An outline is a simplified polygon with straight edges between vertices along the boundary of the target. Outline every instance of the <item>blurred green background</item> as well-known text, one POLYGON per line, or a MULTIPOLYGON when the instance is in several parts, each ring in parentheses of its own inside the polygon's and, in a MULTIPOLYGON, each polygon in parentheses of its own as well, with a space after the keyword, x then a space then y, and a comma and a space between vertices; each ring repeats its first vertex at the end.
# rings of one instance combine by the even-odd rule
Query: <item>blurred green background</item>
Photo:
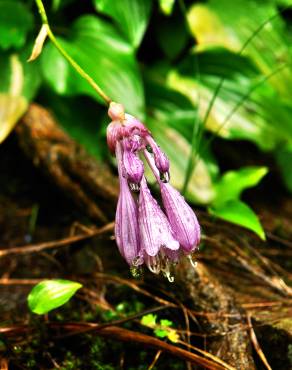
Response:
MULTIPOLYGON (((245 156, 246 143, 272 159, 288 191, 292 192, 292 112, 291 31, 292 3, 286 0, 213 0, 205 1, 159 0, 53 0, 44 2, 52 30, 65 50, 102 88, 114 101, 123 103, 127 111, 144 121, 171 160, 171 183, 183 191, 187 199, 195 204, 206 206, 212 214, 250 229, 264 239, 264 232, 255 213, 240 197, 245 188, 256 186, 271 168, 261 158, 250 166, 223 169, 214 153, 212 142, 219 139, 222 150, 229 141, 237 141, 239 156, 245 156)), ((0 0, 0 142, 6 138, 31 101, 39 102, 53 112, 65 130, 99 160, 111 161, 105 142, 105 132, 108 121, 105 107, 97 94, 72 68, 48 39, 37 61, 27 63, 35 40, 41 26, 41 20, 33 0, 0 0)))

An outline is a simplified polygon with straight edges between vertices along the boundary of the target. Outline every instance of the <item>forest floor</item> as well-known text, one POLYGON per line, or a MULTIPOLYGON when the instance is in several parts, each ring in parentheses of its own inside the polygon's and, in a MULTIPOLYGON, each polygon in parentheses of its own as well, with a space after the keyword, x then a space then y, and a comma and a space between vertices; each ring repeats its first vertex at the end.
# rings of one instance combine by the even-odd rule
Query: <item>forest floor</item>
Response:
POLYGON ((194 368, 227 369, 291 369, 292 363, 292 291, 289 285, 292 281, 292 197, 287 194, 274 176, 268 177, 258 189, 248 192, 247 197, 259 216, 267 234, 267 241, 263 242, 249 232, 235 226, 214 219, 202 209, 197 211, 203 232, 203 240, 196 257, 198 264, 196 271, 187 261, 177 267, 176 281, 172 283, 147 271, 137 279, 132 278, 129 269, 118 253, 113 237, 114 202, 111 198, 107 222, 96 222, 84 211, 76 206, 71 195, 67 197, 61 187, 56 185, 53 177, 41 172, 23 152, 18 133, 13 134, 0 148, 0 347, 1 369, 189 369, 194 368), (47 278, 61 278, 82 282, 83 287, 71 301, 64 306, 42 317, 29 312, 26 299, 33 285, 47 278), (159 320, 169 320, 176 337, 173 341, 155 334, 154 329, 159 329, 159 320), (152 314, 156 323, 146 326, 141 318, 152 314))

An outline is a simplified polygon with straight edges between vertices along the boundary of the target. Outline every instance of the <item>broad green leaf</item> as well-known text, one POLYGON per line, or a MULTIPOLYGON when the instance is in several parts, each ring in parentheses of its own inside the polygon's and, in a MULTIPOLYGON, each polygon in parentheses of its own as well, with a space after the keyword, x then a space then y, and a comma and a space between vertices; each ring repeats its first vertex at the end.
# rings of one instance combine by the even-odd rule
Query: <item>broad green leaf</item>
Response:
POLYGON ((279 146, 275 152, 275 155, 277 163, 281 171, 283 179, 284 182, 289 191, 292 192, 292 143, 290 143, 280 147, 279 146))
MULTIPOLYGON (((264 75, 268 75, 282 64, 286 63, 291 65, 291 50, 289 46, 288 36, 285 32, 285 25, 281 17, 277 16, 278 10, 276 4, 270 1, 262 2, 259 7, 258 1, 252 0, 237 0, 235 7, 230 5, 229 0, 210 0, 207 5, 197 4, 190 8, 188 16, 190 27, 198 43, 198 49, 203 50, 209 46, 219 45, 224 46, 235 52, 240 52, 244 44, 244 54, 249 56, 258 67, 264 75), (265 28, 260 26, 266 24, 265 28)), ((274 77, 270 79, 270 84, 279 92, 289 98, 290 94, 290 86, 292 82, 292 77, 291 68, 287 68, 282 70, 274 77)))
POLYGON ((186 96, 162 84, 160 84, 152 80, 150 76, 146 76, 148 77, 145 81, 146 100, 149 116, 154 116, 158 123, 161 121, 180 132, 187 140, 190 138, 194 123, 197 119, 197 109, 186 96))
MULTIPOLYGON (((213 105, 205 124, 205 128, 219 136, 228 139, 246 139, 255 143, 263 150, 272 150, 282 138, 287 135, 287 129, 292 132, 292 125, 287 119, 283 126, 279 128, 275 126, 271 119, 271 111, 265 106, 264 101, 266 97, 253 94, 247 98, 245 98, 252 88, 252 83, 244 75, 237 77, 233 80, 225 80, 213 105), (241 87, 240 91, 238 87, 239 82, 241 87)), ((199 115, 202 120, 205 116, 215 90, 220 82, 222 78, 206 75, 202 71, 199 79, 178 73, 177 71, 173 71, 169 74, 168 81, 169 86, 186 95, 194 104, 199 106, 199 115)), ((284 108, 275 102, 276 107, 275 110, 282 112, 284 108)), ((229 67, 227 65, 226 74, 229 67)))
MULTIPOLYGON (((171 184, 176 188, 181 189, 184 181, 184 177, 187 167, 187 163, 186 158, 189 157, 191 150, 191 146, 187 140, 176 130, 163 124, 163 122, 158 122, 150 118, 148 118, 147 124, 156 140, 168 157, 170 161, 170 168, 171 184)), ((199 155, 197 158, 196 165, 191 178, 185 195, 189 200, 203 205, 211 203, 215 195, 215 191, 212 177, 218 173, 218 166, 209 158, 202 159, 199 155)))
POLYGON ((215 186, 216 196, 212 203, 215 208, 231 200, 236 200, 241 196, 242 191, 250 187, 256 186, 267 173, 269 170, 265 167, 246 167, 240 169, 236 171, 229 171, 222 176, 215 186))
MULTIPOLYGON (((189 100, 182 95, 166 87, 154 82, 148 77, 146 80, 146 93, 148 113, 147 125, 158 143, 169 158, 170 162, 170 173, 172 185, 181 190, 183 185, 187 164, 186 158, 190 155, 191 149, 190 141, 192 134, 193 125, 197 123, 197 114, 196 110, 189 100)), ((187 191, 185 195, 190 200, 202 204, 209 204, 215 196, 213 182, 218 174, 218 168, 212 157, 206 152, 204 158, 197 157, 196 167, 191 178, 187 191)))
MULTIPOLYGON (((66 40, 60 38, 59 41, 71 57, 78 62, 83 69, 94 79, 111 99, 124 104, 128 112, 142 118, 144 114, 144 94, 140 75, 132 46, 127 43, 117 32, 113 26, 107 22, 95 16, 83 16, 76 21, 71 30, 71 35, 70 39, 66 40)), ((100 101, 100 97, 85 80, 80 77, 52 44, 48 44, 41 55, 41 62, 43 73, 46 79, 55 92, 62 95, 76 95, 84 94, 89 95, 100 101)))
POLYGON ((17 122, 27 109, 29 102, 36 92, 40 82, 38 71, 38 65, 28 65, 25 60, 25 52, 21 55, 14 54, 10 55, 5 53, 0 56, 0 77, 1 81, 0 88, 0 143, 3 142, 12 130, 17 122))
POLYGON ((113 18, 117 25, 121 30, 130 42, 134 47, 138 47, 144 34, 146 27, 148 23, 151 10, 152 0, 124 0, 120 1, 106 0, 93 0, 97 10, 113 18))
POLYGON ((219 17, 211 8, 204 4, 194 4, 191 8, 187 16, 191 31, 196 38, 198 44, 198 48, 202 48, 208 45, 218 45, 222 46, 229 47, 233 50, 237 50, 240 46, 239 40, 233 36, 232 31, 225 28, 219 17))
POLYGON ((159 0, 159 4, 162 11, 165 15, 170 15, 172 13, 175 2, 175 0, 159 0))
POLYGON ((263 240, 265 240, 265 233, 256 214, 254 212, 248 205, 243 202, 239 200, 231 200, 217 207, 213 207, 209 208, 209 212, 217 217, 248 229, 254 232, 263 240))
POLYGON ((184 49, 186 49, 188 41, 190 40, 190 36, 186 24, 182 15, 178 12, 172 17, 163 19, 159 25, 158 30, 156 34, 159 45, 162 50, 169 59, 174 60, 182 54, 184 49))
POLYGON ((63 280, 59 279, 57 280, 46 280, 41 282, 35 286, 31 291, 28 296, 28 304, 31 311, 37 314, 41 315, 47 313, 52 310, 61 306, 70 300, 70 299, 76 292, 76 291, 82 287, 82 284, 67 280, 63 280))
POLYGON ((26 38, 28 31, 32 28, 33 24, 33 19, 32 15, 29 10, 23 2, 11 0, 0 0, 0 48, 6 50, 12 47, 16 48, 20 48, 25 44, 26 38))

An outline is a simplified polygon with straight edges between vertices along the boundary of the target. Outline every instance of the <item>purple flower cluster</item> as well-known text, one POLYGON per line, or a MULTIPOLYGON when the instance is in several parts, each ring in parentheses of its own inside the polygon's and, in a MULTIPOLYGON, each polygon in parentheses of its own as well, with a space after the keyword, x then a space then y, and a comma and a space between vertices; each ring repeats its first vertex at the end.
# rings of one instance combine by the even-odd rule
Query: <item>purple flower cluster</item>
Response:
POLYGON ((172 282, 171 267, 178 262, 181 255, 191 256, 200 242, 200 227, 196 216, 191 208, 185 201, 181 194, 169 184, 169 160, 154 140, 145 126, 133 116, 125 113, 122 104, 111 103, 108 112, 109 116, 112 120, 107 129, 107 141, 110 149, 117 157, 120 186, 120 193, 116 212, 115 233, 116 241, 121 254, 132 268, 137 268, 145 263, 152 272, 157 274, 161 272, 172 282), (144 165, 138 155, 143 154, 147 162, 155 176, 160 188, 164 212, 150 193, 144 173, 144 165))

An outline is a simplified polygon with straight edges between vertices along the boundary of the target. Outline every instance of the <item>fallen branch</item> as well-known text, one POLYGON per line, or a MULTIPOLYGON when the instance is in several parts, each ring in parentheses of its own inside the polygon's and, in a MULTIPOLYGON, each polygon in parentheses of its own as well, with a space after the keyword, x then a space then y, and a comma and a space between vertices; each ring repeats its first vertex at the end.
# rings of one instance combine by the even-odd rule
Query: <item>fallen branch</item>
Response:
POLYGON ((76 243, 90 238, 104 234, 108 232, 113 231, 114 223, 109 223, 104 226, 91 231, 90 233, 68 237, 63 239, 31 245, 27 245, 15 247, 12 247, 4 249, 0 249, 0 257, 16 254, 23 254, 36 253, 40 252, 44 250, 53 249, 66 246, 70 244, 76 243))

